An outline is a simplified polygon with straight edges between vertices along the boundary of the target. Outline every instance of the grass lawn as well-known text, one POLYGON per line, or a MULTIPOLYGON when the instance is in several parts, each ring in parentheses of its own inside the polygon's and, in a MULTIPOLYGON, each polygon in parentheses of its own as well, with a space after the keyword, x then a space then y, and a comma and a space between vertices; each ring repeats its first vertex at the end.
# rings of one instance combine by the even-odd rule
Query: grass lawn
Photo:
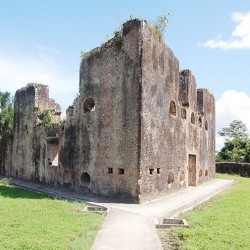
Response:
POLYGON ((208 250, 222 249, 229 250, 227 249, 237 250, 250 249, 250 178, 229 175, 219 174, 216 177, 221 178, 230 179, 234 178, 236 182, 233 186, 204 204, 198 206, 193 211, 182 214, 182 217, 186 219, 190 227, 189 229, 183 228, 175 228, 168 231, 159 230, 159 235, 162 241, 171 246, 169 249, 208 250))
POLYGON ((52 199, 40 194, 20 189, 14 186, 10 186, 4 180, 0 180, 0 250, 6 249, 11 250, 21 249, 26 250, 32 249, 37 250, 44 249, 48 250, 53 249, 82 249, 86 250, 90 248, 99 229, 106 215, 87 212, 82 211, 84 204, 75 202, 69 202, 61 200, 52 199))

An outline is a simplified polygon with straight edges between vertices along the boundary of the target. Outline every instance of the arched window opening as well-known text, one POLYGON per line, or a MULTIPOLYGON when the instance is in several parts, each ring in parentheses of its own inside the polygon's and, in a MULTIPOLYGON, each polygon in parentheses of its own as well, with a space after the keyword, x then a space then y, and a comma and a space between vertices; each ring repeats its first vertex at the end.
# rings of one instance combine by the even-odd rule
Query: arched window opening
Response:
POLYGON ((208 130, 208 122, 206 120, 205 125, 205 130, 208 130))
POLYGON ((191 123, 194 124, 195 124, 195 116, 193 112, 191 114, 191 123))
POLYGON ((63 183, 67 183, 66 184, 70 182, 72 178, 72 174, 70 170, 65 170, 63 173, 63 183))
POLYGON ((203 173, 203 170, 201 168, 199 171, 199 177, 202 177, 203 173))
POLYGON ((170 102, 170 112, 172 115, 176 115, 176 105, 174 101, 172 99, 170 102))
POLYGON ((174 174, 171 170, 168 175, 168 184, 170 184, 174 182, 174 174))
POLYGON ((208 176, 208 170, 206 168, 205 172, 205 176, 208 176))
POLYGON ((202 119, 203 118, 199 117, 199 127, 202 128, 202 119))
POLYGON ((93 99, 91 98, 89 98, 85 100, 84 105, 84 111, 85 113, 88 112, 96 110, 95 109, 95 103, 93 99))
POLYGON ((83 172, 85 173, 82 173, 80 177, 80 181, 82 186, 87 186, 85 187, 89 186, 91 179, 90 180, 90 176, 87 172, 83 172))

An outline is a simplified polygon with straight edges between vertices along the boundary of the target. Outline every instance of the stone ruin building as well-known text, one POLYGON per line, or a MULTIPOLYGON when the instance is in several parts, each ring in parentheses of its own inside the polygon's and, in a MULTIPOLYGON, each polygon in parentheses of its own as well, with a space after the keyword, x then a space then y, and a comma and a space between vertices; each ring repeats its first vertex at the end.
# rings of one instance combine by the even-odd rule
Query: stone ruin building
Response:
POLYGON ((53 119, 59 121, 61 112, 60 107, 54 100, 49 98, 49 91, 47 85, 35 84, 30 84, 16 92, 14 107, 14 123, 13 138, 6 148, 6 153, 1 162, 1 173, 6 175, 44 183, 48 185, 64 187, 76 191, 133 200, 139 202, 162 196, 188 186, 195 186, 213 178, 215 173, 215 104, 214 97, 205 89, 197 89, 195 78, 189 70, 179 71, 179 62, 170 49, 164 43, 146 21, 136 19, 124 23, 121 33, 100 47, 93 50, 83 56, 80 67, 79 94, 72 106, 68 107, 65 121, 58 125, 47 128, 38 117, 40 111, 46 109, 53 110, 53 119))

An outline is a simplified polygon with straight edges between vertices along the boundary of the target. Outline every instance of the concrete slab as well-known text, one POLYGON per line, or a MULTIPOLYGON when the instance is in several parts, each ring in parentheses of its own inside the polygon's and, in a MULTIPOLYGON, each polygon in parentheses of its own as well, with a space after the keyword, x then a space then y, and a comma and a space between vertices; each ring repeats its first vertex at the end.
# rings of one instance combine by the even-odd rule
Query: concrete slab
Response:
POLYGON ((138 215, 124 211, 116 209, 110 209, 102 228, 99 232, 93 245, 91 250, 141 250, 162 250, 161 243, 157 234, 154 222, 148 218, 144 216, 138 215))

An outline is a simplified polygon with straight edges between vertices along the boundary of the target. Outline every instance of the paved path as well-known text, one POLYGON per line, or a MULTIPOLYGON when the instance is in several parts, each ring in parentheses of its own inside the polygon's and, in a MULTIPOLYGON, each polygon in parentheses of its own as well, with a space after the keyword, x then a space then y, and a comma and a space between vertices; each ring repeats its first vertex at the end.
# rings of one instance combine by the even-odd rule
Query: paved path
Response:
MULTIPOLYGON (((102 227, 97 236, 91 249, 92 250, 163 250, 154 224, 157 223, 163 219, 175 216, 186 210, 190 209, 196 205, 209 199, 223 190, 233 184, 234 180, 227 180, 217 179, 203 184, 196 187, 189 187, 186 189, 157 200, 152 201, 141 205, 137 204, 132 204, 120 203, 110 199, 102 198, 61 189, 45 186, 41 184, 29 182, 13 178, 8 178, 11 183, 20 187, 33 190, 54 197, 73 200, 87 201, 91 205, 98 205, 108 208, 108 214, 102 227)), ((5 177, 0 177, 0 179, 5 177)))
POLYGON ((155 223, 159 222, 164 218, 169 218, 177 215, 184 211, 191 209, 196 205, 209 199, 223 190, 233 184, 234 180, 228 180, 216 179, 196 187, 191 187, 160 199, 149 202, 142 205, 117 203, 95 203, 104 206, 110 208, 110 213, 98 234, 92 247, 91 250, 111 250, 115 249, 130 250, 141 250, 145 249, 150 250, 161 250, 162 248, 160 241, 155 228, 155 223))
POLYGON ((144 216, 116 209, 111 208, 109 211, 101 230, 98 234, 94 243, 91 249, 106 250, 153 250, 162 249, 160 240, 157 234, 155 224, 151 219, 144 216))

